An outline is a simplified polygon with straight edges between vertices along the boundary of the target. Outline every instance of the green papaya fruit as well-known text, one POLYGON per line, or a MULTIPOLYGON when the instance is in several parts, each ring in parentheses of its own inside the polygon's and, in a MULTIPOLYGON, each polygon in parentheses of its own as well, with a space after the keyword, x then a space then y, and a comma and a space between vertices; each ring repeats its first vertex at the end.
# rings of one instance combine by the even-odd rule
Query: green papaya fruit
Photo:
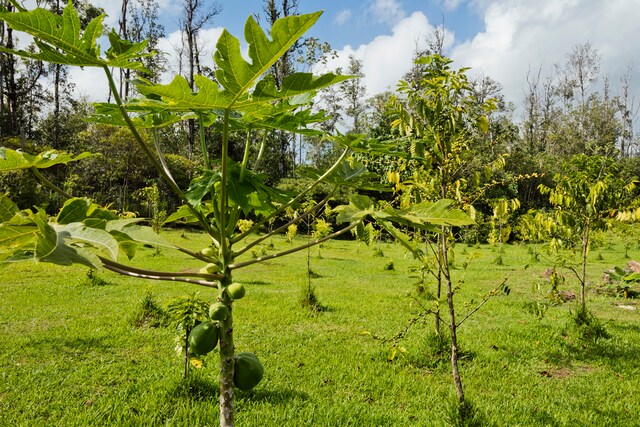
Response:
POLYGON ((230 298, 234 300, 240 299, 244 296, 246 291, 244 286, 242 284, 238 283, 231 283, 227 288, 227 292, 230 298))
POLYGON ((257 386, 264 376, 264 370, 261 363, 255 354, 247 352, 243 352, 235 354, 234 385, 241 390, 249 390, 257 386))
POLYGON ((229 309, 224 303, 218 302, 210 305, 209 311, 209 317, 213 320, 222 321, 227 318, 229 314, 229 309))
POLYGON ((197 355, 205 355, 212 351, 217 346, 218 340, 218 328, 216 323, 209 321, 198 324, 192 329, 189 335, 188 339, 190 352, 197 355))

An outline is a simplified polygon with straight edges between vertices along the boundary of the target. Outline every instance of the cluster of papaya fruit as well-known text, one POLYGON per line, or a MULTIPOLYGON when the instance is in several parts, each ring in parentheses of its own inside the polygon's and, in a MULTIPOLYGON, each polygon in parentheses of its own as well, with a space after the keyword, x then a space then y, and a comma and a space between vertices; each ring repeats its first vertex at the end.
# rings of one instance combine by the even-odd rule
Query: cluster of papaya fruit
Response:
MULTIPOLYGON (((195 355, 202 356, 206 355, 215 349, 219 340, 219 333, 220 323, 227 319, 230 313, 229 307, 222 302, 213 302, 209 309, 209 320, 196 325, 191 331, 188 338, 189 346, 191 353, 195 355)), ((262 379, 264 374, 264 369, 259 359, 255 354, 247 352, 242 352, 234 355, 234 385, 241 390, 249 390, 257 386, 262 379)), ((233 301, 242 298, 245 294, 245 289, 243 285, 239 283, 233 283, 227 286, 226 292, 233 301)))

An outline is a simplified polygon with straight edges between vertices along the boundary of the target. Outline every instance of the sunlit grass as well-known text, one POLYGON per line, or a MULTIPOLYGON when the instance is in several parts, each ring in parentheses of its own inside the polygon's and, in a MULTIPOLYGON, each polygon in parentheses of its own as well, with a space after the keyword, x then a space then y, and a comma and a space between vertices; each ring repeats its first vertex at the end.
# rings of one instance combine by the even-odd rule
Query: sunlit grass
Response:
MULTIPOLYGON (((316 295, 326 310, 316 314, 299 306, 301 287, 307 284, 307 251, 239 270, 234 277, 247 285, 247 296, 234 306, 236 349, 257 353, 265 367, 265 379, 254 391, 237 393, 237 424, 243 426, 444 426, 453 390, 448 363, 424 363, 432 320, 413 325, 399 344, 407 351, 389 363, 391 345, 371 337, 389 338, 397 334, 419 310, 408 294, 415 291, 417 278, 407 272, 414 262, 399 246, 382 243, 383 257, 373 257, 373 249, 356 242, 335 241, 311 252, 311 269, 320 276, 312 279, 316 295), (391 258, 395 270, 383 268, 391 258)), ((212 290, 176 283, 135 280, 103 272, 98 274, 106 283, 96 284, 86 278, 87 269, 26 263, 0 267, 0 425, 96 425, 166 425, 189 426, 218 424, 217 359, 210 355, 203 370, 192 370, 189 380, 182 380, 182 359, 175 353, 173 328, 134 328, 129 320, 149 290, 163 307, 173 298, 197 291, 204 298, 213 298, 212 290)), ((461 287, 457 296, 459 319, 505 278, 512 291, 509 296, 496 296, 462 325, 459 337, 463 351, 462 374, 467 395, 489 425, 623 426, 637 423, 640 355, 640 330, 637 310, 622 309, 618 305, 637 306, 636 302, 589 292, 588 306, 602 322, 612 338, 591 343, 580 342, 570 330, 570 311, 578 308, 575 302, 551 308, 540 321, 525 309, 525 303, 543 299, 548 286, 540 275, 551 263, 533 260, 526 246, 506 246, 503 265, 493 264, 498 249, 486 246, 473 247, 457 244, 453 278, 461 287)), ((132 262, 154 269, 196 269, 202 266, 178 253, 143 249, 132 262)), ((591 291, 600 283, 604 268, 625 264, 623 249, 611 244, 591 253, 589 272, 591 291)), ((205 235, 170 232, 167 237, 191 247, 205 246, 205 235)), ((578 294, 578 282, 565 271, 565 290, 578 294)), ((269 253, 292 246, 283 238, 273 238, 274 249, 265 248, 269 253)), ((637 249, 629 255, 640 259, 637 249)))

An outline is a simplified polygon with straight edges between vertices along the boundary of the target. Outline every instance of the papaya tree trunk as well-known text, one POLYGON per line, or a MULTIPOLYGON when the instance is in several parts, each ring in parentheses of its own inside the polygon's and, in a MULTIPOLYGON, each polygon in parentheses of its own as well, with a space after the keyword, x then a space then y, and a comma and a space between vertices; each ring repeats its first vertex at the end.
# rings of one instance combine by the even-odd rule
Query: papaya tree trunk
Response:
POLYGON ((228 307, 229 311, 228 317, 223 321, 220 322, 219 335, 220 333, 220 373, 219 377, 220 391, 219 405, 220 407, 220 427, 232 427, 235 425, 234 416, 234 354, 233 331, 232 302, 225 290, 231 282, 231 275, 226 273, 225 278, 221 283, 221 292, 218 299, 228 307))
POLYGON ((442 249, 441 254, 442 258, 440 263, 443 277, 446 283, 447 291, 447 302, 449 310, 449 323, 451 339, 451 359, 452 375, 458 401, 461 404, 464 400, 464 392, 461 377, 459 372, 458 363, 459 357, 457 341, 457 328, 455 314, 454 299, 453 301, 454 293, 450 273, 448 259, 447 234, 444 232, 440 234, 440 245, 442 249))

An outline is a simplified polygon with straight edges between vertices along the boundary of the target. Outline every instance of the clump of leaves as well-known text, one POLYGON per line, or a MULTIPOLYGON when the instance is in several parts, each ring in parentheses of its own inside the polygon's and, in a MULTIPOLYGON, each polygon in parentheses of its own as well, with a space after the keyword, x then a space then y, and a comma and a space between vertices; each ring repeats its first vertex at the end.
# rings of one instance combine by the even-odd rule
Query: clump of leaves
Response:
MULTIPOLYGON (((545 279, 549 285, 549 289, 545 295, 543 301, 533 301, 525 303, 524 307, 526 311, 534 315, 539 319, 542 319, 550 308, 561 305, 567 302, 575 300, 576 296, 571 292, 560 289, 561 285, 565 283, 565 277, 559 273, 555 268, 549 268, 543 272, 541 276, 545 279)), ((541 290, 541 285, 537 284, 537 289, 541 290)))
POLYGON ((302 308, 310 310, 312 314, 316 315, 328 309, 323 305, 322 305, 315 292, 315 286, 309 286, 305 285, 301 287, 301 292, 299 300, 300 304, 302 308))
POLYGON ((86 278, 81 282, 85 285, 90 286, 101 286, 112 285, 112 283, 106 280, 99 275, 98 275, 96 271, 92 269, 89 269, 86 274, 86 278))
POLYGON ((461 402, 454 398, 451 398, 447 406, 447 412, 445 415, 445 419, 448 425, 452 427, 483 427, 489 425, 488 421, 484 415, 476 409, 472 402, 466 399, 461 402))
POLYGON ((154 328, 167 326, 169 322, 169 315, 156 300, 154 293, 150 291, 147 291, 140 301, 136 309, 129 318, 129 324, 134 327, 139 328, 154 328))
POLYGON ((387 271, 391 271, 395 270, 395 268, 393 260, 390 260, 390 259, 386 261, 383 267, 383 270, 387 271))
MULTIPOLYGON (((627 267, 625 270, 617 265, 612 269, 605 271, 605 279, 606 293, 616 297, 631 298, 638 298, 640 291, 632 288, 640 283, 640 272, 634 270, 634 268, 627 267)), ((636 266, 639 264, 634 261, 630 261, 628 266, 636 266)), ((639 268, 635 267, 636 270, 639 268)))
POLYGON ((601 320, 596 317, 588 310, 580 309, 571 313, 571 329, 577 334, 581 341, 596 343, 599 339, 606 339, 610 338, 610 334, 606 330, 601 320))

